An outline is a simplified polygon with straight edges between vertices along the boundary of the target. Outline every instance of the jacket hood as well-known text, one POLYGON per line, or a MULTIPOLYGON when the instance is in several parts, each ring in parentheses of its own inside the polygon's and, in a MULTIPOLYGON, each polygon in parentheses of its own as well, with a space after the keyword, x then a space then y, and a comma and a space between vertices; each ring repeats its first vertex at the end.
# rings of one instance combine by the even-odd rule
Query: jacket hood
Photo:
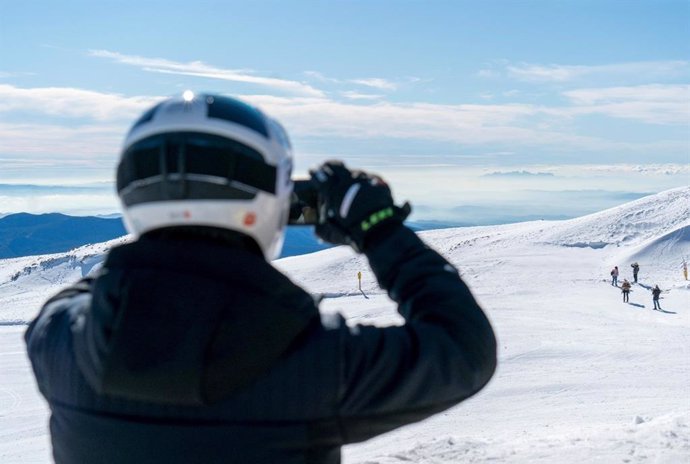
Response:
POLYGON ((77 362, 87 381, 98 393, 137 400, 182 405, 201 405, 219 401, 251 382, 274 365, 319 318, 318 310, 311 296, 274 268, 261 257, 247 250, 194 239, 165 240, 142 237, 139 241, 111 249, 102 271, 92 284, 92 306, 83 323, 73 329, 77 362))

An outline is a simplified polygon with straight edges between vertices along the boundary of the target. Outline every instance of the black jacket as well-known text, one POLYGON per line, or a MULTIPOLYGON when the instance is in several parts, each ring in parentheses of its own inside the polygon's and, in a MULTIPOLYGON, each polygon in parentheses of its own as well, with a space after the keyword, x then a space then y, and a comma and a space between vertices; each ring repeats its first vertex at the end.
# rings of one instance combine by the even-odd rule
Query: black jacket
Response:
POLYGON ((406 325, 385 327, 362 326, 348 327, 342 317, 320 317, 313 298, 253 252, 203 240, 146 238, 112 249, 98 278, 86 279, 50 299, 24 335, 37 382, 51 409, 50 430, 56 463, 339 463, 341 445, 362 441, 451 407, 480 390, 492 376, 496 363, 495 339, 490 324, 454 268, 406 227, 401 227, 365 253, 380 284, 398 304, 406 325))

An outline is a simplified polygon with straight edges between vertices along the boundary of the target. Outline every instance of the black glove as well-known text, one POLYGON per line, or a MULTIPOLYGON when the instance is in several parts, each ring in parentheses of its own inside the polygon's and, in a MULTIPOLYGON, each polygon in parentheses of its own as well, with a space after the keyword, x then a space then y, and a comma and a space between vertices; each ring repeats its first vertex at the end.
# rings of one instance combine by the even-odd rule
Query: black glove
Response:
POLYGON ((358 252, 364 252, 370 238, 389 225, 401 224, 411 212, 411 207, 407 202, 401 207, 395 206, 393 200, 390 188, 380 177, 360 171, 351 171, 338 161, 328 161, 315 170, 311 171, 312 180, 318 192, 319 221, 315 229, 316 235, 325 241, 335 244, 346 244, 351 246, 358 252))

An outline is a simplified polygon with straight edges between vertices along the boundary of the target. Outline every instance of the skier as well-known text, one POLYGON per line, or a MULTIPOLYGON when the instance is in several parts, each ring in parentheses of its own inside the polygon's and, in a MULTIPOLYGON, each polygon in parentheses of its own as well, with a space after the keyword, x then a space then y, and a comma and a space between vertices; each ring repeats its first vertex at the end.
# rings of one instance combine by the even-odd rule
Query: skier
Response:
POLYGON ((633 269, 633 275, 634 283, 637 283, 638 281, 639 264, 636 262, 630 265, 633 269))
POLYGON ((615 266, 611 271, 612 281, 611 285, 613 286, 617 286, 617 280, 619 275, 619 271, 617 266, 615 266))
POLYGON ((683 260, 682 265, 683 272, 684 278, 687 282, 688 278, 688 269, 687 264, 685 260, 683 260))
POLYGON ((622 282, 621 288, 623 296, 623 302, 629 302, 629 294, 631 289, 631 285, 629 281, 626 279, 624 279, 623 284, 622 282))
POLYGON ((310 174, 322 213, 314 232, 326 242, 348 245, 366 257, 379 284, 398 305, 404 326, 349 326, 340 314, 320 314, 314 298, 271 265, 281 248, 290 205, 292 156, 288 138, 280 125, 255 108, 231 98, 214 95, 167 99, 145 113, 132 127, 125 140, 117 172, 117 189, 132 242, 110 249, 101 271, 50 297, 24 336, 37 383, 51 410, 50 429, 55 463, 340 463, 340 446, 365 440, 448 409, 483 389, 496 367, 496 340, 488 319, 454 267, 403 224, 410 206, 395 206, 390 188, 377 176, 349 169, 341 162, 326 162, 310 174))
POLYGON ((655 285, 655 286, 652 290, 654 308, 652 309, 661 309, 659 301, 659 298, 662 291, 661 290, 658 285, 655 285))

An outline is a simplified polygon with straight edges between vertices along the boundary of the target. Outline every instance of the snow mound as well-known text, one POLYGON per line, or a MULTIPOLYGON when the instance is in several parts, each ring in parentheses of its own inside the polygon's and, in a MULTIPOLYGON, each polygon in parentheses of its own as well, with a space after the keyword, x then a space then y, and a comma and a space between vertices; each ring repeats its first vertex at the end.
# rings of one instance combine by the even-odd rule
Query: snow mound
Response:
POLYGON ((634 253, 630 255, 631 259, 638 260, 648 260, 668 257, 675 258, 688 256, 690 253, 690 224, 672 231, 658 238, 653 239, 645 243, 634 253))
POLYGON ((679 267, 682 262, 683 258, 690 256, 690 225, 686 225, 660 236, 647 241, 638 247, 629 255, 629 259, 633 261, 656 262, 671 262, 678 261, 679 267))
POLYGON ((578 218, 554 223, 550 231, 545 231, 540 241, 562 246, 600 248, 611 245, 618 246, 639 243, 674 231, 690 224, 690 186, 670 190, 638 199, 634 201, 596 213, 578 218))

